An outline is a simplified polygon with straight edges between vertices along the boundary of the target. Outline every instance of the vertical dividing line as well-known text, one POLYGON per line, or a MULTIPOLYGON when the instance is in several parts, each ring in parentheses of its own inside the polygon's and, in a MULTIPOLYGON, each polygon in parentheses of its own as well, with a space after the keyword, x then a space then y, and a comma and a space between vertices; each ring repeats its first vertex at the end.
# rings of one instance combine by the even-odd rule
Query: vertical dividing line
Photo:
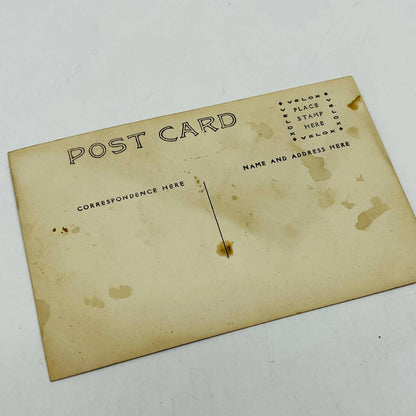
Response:
POLYGON ((229 258, 229 254, 223 237, 218 220, 217 219, 213 205, 208 191, 207 188, 205 181, 203 181, 204 187, 210 204, 212 211, 214 217, 220 234, 222 241, 227 257, 228 258, 229 258))

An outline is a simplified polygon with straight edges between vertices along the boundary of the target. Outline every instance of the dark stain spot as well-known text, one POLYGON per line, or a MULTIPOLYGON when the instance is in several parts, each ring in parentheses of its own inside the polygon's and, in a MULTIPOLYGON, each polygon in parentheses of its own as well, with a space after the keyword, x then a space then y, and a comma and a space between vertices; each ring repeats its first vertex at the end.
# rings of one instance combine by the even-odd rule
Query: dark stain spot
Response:
POLYGON ((114 299, 123 299, 128 297, 131 296, 132 292, 132 288, 129 286, 125 285, 121 285, 117 288, 109 288, 108 292, 110 297, 114 299))
POLYGON ((233 200, 237 200, 239 198, 235 195, 233 195, 232 198, 233 200))
POLYGON ((62 227, 61 235, 62 234, 68 234, 69 231, 67 227, 62 227))
POLYGON ((84 300, 85 305, 98 308, 104 308, 105 305, 103 301, 102 301, 97 297, 95 296, 90 299, 86 298, 84 300))
POLYGON ((227 256, 227 252, 229 257, 233 255, 233 242, 231 242, 227 240, 225 240, 223 244, 222 240, 217 246, 217 250, 216 251, 218 255, 223 256, 227 256))
POLYGON ((46 324, 50 317, 50 309, 49 305, 46 301, 42 300, 35 300, 37 312, 38 314, 39 323, 41 331, 43 331, 43 328, 45 324, 46 324))
POLYGON ((357 97, 348 104, 347 103, 347 107, 351 109, 352 110, 357 110, 359 109, 359 105, 361 101, 361 97, 359 94, 357 97))
POLYGON ((358 230, 363 230, 367 229, 374 220, 380 216, 390 208, 387 205, 383 203, 379 197, 374 197, 370 200, 373 206, 367 210, 360 213, 357 219, 355 226, 358 230))
POLYGON ((359 138, 359 132, 358 128, 354 127, 351 127, 347 129, 347 134, 351 136, 351 137, 358 138, 359 138))
POLYGON ((56 228, 53 228, 52 231, 55 232, 56 232, 56 228))

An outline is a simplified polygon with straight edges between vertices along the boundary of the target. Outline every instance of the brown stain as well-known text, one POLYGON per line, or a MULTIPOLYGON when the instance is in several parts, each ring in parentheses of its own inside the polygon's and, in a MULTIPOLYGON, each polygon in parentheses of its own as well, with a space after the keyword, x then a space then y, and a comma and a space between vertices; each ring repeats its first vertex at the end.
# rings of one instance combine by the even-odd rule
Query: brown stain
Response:
POLYGON ((44 325, 46 324, 50 317, 50 309, 49 305, 46 301, 38 299, 35 300, 39 323, 41 331, 43 331, 44 325))
POLYGON ((335 191, 330 188, 329 188, 322 190, 318 190, 318 206, 322 209, 326 209, 333 205, 335 201, 335 191))
POLYGON ((223 244, 222 240, 217 246, 217 250, 216 251, 218 255, 223 256, 227 256, 227 252, 228 254, 228 256, 232 256, 234 252, 233 249, 233 242, 231 242, 227 240, 225 240, 223 244), (224 245, 225 243, 225 247, 224 245))
POLYGON ((104 308, 105 305, 103 301, 101 301, 98 297, 94 296, 90 299, 86 298, 84 300, 85 305, 98 308, 104 308))
POLYGON ((130 286, 126 285, 119 285, 119 287, 117 288, 112 288, 114 287, 109 288, 108 292, 110 297, 114 299, 123 299, 128 297, 131 296, 132 292, 132 288, 130 286))
POLYGON ((293 226, 289 224, 285 226, 284 231, 286 237, 290 238, 294 238, 296 237, 298 233, 297 229, 293 226))
POLYGON ((263 138, 270 139, 273 135, 273 130, 266 124, 262 122, 259 123, 261 124, 258 124, 254 122, 249 122, 250 127, 257 133, 258 137, 263 138))
POLYGON ((72 228, 71 231, 73 233, 79 233, 80 231, 80 227, 78 226, 76 226, 72 228))
POLYGON ((361 102, 361 97, 359 94, 357 97, 348 104, 347 103, 347 107, 351 109, 352 110, 357 110, 359 109, 359 105, 361 102))
MULTIPOLYGON (((308 155, 306 156, 302 156, 300 159, 304 166, 308 168, 310 175, 314 181, 318 182, 327 180, 331 178, 331 174, 328 169, 324 168, 325 163, 324 158, 312 155, 308 155)), ((292 147, 296 149, 298 152, 302 152, 304 150, 299 147, 291 143, 292 147)))
POLYGON ((362 175, 361 173, 360 176, 356 178, 356 181, 360 181, 360 182, 365 180, 362 175))
POLYGON ((55 227, 51 230, 54 232, 56 232, 56 228, 55 227))
POLYGON ((233 195, 232 198, 233 200, 237 200, 239 198, 235 195, 233 195))
POLYGON ((341 203, 344 207, 348 209, 352 209, 355 205, 355 203, 349 202, 349 198, 347 197, 345 201, 341 201, 341 203))
POLYGON ((358 230, 364 230, 368 228, 374 220, 380 216, 390 208, 381 201, 380 197, 376 196, 371 199, 372 207, 360 213, 357 219, 355 226, 358 230))
POLYGON ((68 234, 69 231, 67 227, 62 227, 61 234, 66 234, 64 235, 68 234))
POLYGON ((347 134, 351 136, 351 137, 358 138, 360 137, 358 128, 356 127, 351 127, 347 129, 347 134))
POLYGON ((301 158, 302 163, 307 167, 312 178, 316 182, 328 180, 331 176, 330 172, 324 166, 325 163, 323 158, 309 155, 301 158))

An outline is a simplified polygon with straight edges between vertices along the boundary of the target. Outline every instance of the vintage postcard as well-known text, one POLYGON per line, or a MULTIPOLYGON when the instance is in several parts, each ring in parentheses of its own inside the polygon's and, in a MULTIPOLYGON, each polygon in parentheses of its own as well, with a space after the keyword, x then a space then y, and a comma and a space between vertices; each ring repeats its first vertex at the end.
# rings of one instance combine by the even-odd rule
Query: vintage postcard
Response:
POLYGON ((87 133, 10 152, 10 166, 50 380, 56 380, 197 340, 416 282, 416 220, 353 78, 347 77, 87 133))

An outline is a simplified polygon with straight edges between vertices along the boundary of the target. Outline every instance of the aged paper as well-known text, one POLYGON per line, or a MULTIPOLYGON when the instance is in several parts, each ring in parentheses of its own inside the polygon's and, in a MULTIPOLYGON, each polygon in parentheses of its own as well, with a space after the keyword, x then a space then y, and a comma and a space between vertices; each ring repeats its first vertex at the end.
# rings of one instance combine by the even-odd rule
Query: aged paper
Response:
POLYGON ((352 76, 102 130, 25 148, 8 154, 50 380, 55 380, 211 336, 415 282, 416 278, 416 221, 352 76))

